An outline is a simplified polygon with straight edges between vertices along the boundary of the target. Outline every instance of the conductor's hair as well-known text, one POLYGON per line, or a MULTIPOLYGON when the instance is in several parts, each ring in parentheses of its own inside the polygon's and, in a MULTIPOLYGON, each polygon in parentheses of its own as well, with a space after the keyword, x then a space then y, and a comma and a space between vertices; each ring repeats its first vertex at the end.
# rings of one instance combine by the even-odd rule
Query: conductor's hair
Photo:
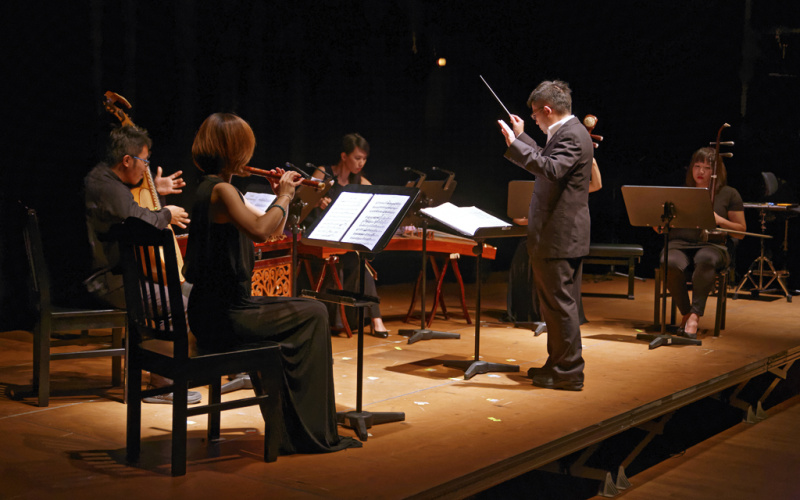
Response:
POLYGON ((530 109, 534 103, 540 103, 543 105, 547 105, 553 109, 557 114, 566 114, 571 113, 572 108, 571 91, 567 83, 559 80, 543 81, 536 87, 530 95, 526 104, 530 109))

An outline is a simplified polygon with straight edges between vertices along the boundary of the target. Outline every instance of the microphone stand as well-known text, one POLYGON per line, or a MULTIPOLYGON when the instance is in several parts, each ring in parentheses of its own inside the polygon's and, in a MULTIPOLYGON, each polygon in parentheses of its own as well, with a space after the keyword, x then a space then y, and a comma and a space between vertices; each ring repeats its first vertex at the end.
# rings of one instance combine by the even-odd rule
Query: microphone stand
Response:
MULTIPOLYGON (((419 329, 400 329, 398 333, 403 336, 408 336, 408 344, 412 344, 420 340, 443 339, 460 339, 460 334, 447 332, 435 331, 428 329, 426 325, 427 316, 426 305, 426 287, 427 253, 427 233, 428 219, 418 211, 414 214, 421 220, 422 232, 422 252, 420 289, 421 311, 421 325, 419 329)), ((414 187, 420 188, 427 177, 425 173, 405 166, 403 171, 416 173, 419 177, 414 187)), ((450 173, 454 177, 455 173, 450 173)))
POLYGON ((297 283, 298 267, 298 246, 299 236, 301 232, 300 225, 300 215, 306 204, 301 198, 295 196, 289 206, 289 213, 287 221, 289 225, 292 235, 291 285, 291 297, 298 297, 297 283))

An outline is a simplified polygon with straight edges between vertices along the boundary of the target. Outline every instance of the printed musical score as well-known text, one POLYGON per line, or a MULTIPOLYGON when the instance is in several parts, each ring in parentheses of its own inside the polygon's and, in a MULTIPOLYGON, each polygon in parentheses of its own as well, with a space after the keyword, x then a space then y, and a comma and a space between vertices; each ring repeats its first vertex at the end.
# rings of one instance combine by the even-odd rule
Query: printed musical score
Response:
POLYGON ((448 202, 436 207, 423 208, 421 212, 450 227, 458 231, 463 234, 474 236, 477 230, 481 228, 507 227, 512 225, 476 207, 459 207, 448 202))
POLYGON ((383 235, 393 222, 408 200, 410 196, 390 194, 376 194, 360 192, 342 192, 334 204, 329 207, 325 216, 309 235, 310 239, 317 240, 334 241, 362 245, 368 249, 373 250, 383 235))

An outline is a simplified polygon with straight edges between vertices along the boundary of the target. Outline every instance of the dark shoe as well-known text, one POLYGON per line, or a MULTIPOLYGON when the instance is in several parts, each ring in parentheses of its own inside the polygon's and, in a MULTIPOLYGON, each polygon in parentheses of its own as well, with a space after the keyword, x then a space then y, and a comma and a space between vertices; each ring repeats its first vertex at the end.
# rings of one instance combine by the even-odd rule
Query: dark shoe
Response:
POLYGON ((380 338, 388 338, 389 331, 385 331, 373 330, 372 333, 373 336, 380 338))
POLYGON ((532 384, 535 386, 549 389, 553 389, 571 391, 581 391, 583 387, 583 382, 566 380, 555 380, 552 376, 545 374, 537 374, 532 377, 532 384))
POLYGON ((543 367, 533 367, 528 369, 527 373, 527 377, 529 378, 533 378, 538 375, 540 375, 549 376, 549 372, 543 367))
POLYGON ((678 328, 677 333, 679 336, 684 337, 690 339, 697 339, 697 334, 695 333, 687 333, 682 326, 678 328))
MULTIPOLYGON (((173 404, 173 393, 166 394, 148 397, 141 400, 146 403, 159 404, 173 404)), ((196 404, 201 402, 202 396, 199 392, 193 391, 187 391, 187 404, 196 404)))

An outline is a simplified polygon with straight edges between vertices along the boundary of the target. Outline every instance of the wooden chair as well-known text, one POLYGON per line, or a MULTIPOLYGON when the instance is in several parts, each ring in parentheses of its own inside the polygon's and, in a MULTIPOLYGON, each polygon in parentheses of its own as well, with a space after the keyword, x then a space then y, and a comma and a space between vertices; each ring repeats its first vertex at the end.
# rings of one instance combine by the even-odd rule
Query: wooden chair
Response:
POLYGON ((109 308, 101 308, 93 309, 60 307, 52 304, 48 267, 45 260, 37 214, 34 209, 27 209, 24 238, 32 279, 31 296, 37 315, 33 333, 33 393, 38 395, 38 407, 48 407, 51 387, 50 380, 50 361, 107 356, 112 356, 112 386, 122 386, 124 378, 123 374, 122 361, 126 354, 126 349, 123 343, 123 334, 127 323, 125 310, 109 308), (76 351, 62 352, 53 352, 54 347, 75 345, 87 346, 92 345, 101 347, 76 351), (90 336, 88 330, 111 329, 111 336, 90 336))
MULTIPOLYGON (((725 329, 725 325, 727 302, 728 279, 729 269, 725 269, 715 274, 715 284, 711 295, 716 295, 717 299, 716 304, 714 334, 715 338, 720 335, 720 331, 725 329)), ((661 299, 663 288, 662 282, 663 266, 656 269, 655 275, 654 321, 656 329, 660 328, 660 323, 661 299)), ((677 307, 674 301, 671 301, 671 324, 675 324, 676 320, 676 311, 677 307)), ((687 279, 687 284, 691 284, 687 279)))
POLYGON ((277 459, 281 436, 281 381, 283 377, 278 344, 274 343, 260 347, 214 353, 194 354, 190 352, 188 328, 180 285, 175 248, 170 230, 159 230, 140 219, 130 218, 116 228, 121 247, 125 292, 129 315, 129 352, 127 430, 127 460, 137 464, 140 455, 142 398, 169 393, 173 393, 171 470, 174 477, 186 474, 187 446, 187 417, 208 414, 208 441, 219 439, 221 411, 258 405, 265 419, 264 446, 264 460, 270 462, 277 459), (229 374, 243 372, 250 375, 256 396, 221 402, 221 378, 229 374), (142 370, 172 379, 173 385, 142 391, 142 370), (209 404, 187 406, 187 389, 205 385, 209 386, 209 404))

